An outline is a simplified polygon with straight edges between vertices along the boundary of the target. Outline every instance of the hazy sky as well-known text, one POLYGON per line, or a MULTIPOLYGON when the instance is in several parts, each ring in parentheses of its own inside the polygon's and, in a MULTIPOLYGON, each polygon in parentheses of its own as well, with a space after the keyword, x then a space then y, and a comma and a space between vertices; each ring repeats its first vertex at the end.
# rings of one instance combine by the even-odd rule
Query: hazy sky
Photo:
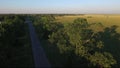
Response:
POLYGON ((94 13, 100 14, 104 13, 107 14, 105 13, 114 14, 120 14, 120 0, 0 0, 0 13, 78 13, 82 14, 85 13, 83 14, 87 13, 85 14, 94 13))

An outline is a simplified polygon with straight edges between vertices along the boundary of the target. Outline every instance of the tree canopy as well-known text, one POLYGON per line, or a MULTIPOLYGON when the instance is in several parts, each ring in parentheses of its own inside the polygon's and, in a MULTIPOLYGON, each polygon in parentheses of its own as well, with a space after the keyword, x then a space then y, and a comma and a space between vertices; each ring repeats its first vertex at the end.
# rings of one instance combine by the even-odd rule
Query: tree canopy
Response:
POLYGON ((110 53, 104 51, 103 49, 105 45, 103 44, 104 42, 100 39, 99 38, 100 36, 101 35, 95 32, 91 29, 89 28, 90 26, 87 21, 88 20, 79 18, 75 20, 74 23, 71 23, 65 26, 63 27, 65 28, 61 28, 57 31, 52 33, 49 38, 49 41, 53 44, 57 45, 58 49, 59 47, 60 52, 64 54, 65 53, 70 53, 68 54, 74 53, 78 56, 82 58, 82 57, 86 59, 91 64, 94 66, 101 67, 111 67, 114 63, 115 65, 116 61, 110 53))

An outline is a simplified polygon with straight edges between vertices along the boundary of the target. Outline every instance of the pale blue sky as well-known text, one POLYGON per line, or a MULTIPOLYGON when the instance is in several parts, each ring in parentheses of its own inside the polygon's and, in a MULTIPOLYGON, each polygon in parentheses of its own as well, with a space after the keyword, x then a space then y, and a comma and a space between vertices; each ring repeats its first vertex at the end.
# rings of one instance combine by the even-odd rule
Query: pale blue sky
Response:
POLYGON ((0 13, 79 13, 83 14, 84 12, 84 14, 95 13, 101 14, 102 13, 108 13, 112 14, 113 13, 120 14, 120 0, 0 0, 0 13))

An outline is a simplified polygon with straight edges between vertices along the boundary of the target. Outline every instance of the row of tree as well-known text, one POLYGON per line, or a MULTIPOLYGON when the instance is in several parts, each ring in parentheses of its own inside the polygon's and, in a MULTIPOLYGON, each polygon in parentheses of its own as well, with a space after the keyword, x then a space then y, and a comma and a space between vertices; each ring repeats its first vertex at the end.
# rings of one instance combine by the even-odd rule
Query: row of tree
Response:
MULTIPOLYGON (((116 32, 116 30, 117 26, 106 27, 106 28, 104 27, 102 31, 97 31, 97 32, 92 28, 90 27, 96 26, 96 24, 101 27, 103 27, 104 26, 100 23, 89 24, 86 19, 82 18, 75 19, 73 23, 68 23, 65 25, 59 22, 55 22, 54 19, 55 21, 54 15, 39 15, 37 16, 33 16, 34 20, 34 24, 36 28, 36 32, 37 31, 39 36, 41 40, 48 40, 51 44, 52 45, 58 48, 60 53, 63 55, 65 59, 63 63, 65 62, 67 67, 92 67, 103 68, 118 67, 119 65, 117 63, 118 59, 113 52, 115 50, 111 51, 110 49, 109 42, 115 41, 113 42, 117 43, 119 42, 120 34, 116 32), (114 66, 116 64, 117 64, 118 65, 114 66)), ((114 44, 112 44, 112 47, 114 47, 114 44)))
POLYGON ((26 26, 24 22, 25 18, 25 16, 23 15, 0 15, 0 23, 1 21, 0 26, 0 67, 13 67, 21 64, 16 64, 19 63, 19 57, 22 51, 19 51, 20 49, 24 47, 26 39, 25 40, 26 31, 25 33, 26 29, 25 31, 26 26))

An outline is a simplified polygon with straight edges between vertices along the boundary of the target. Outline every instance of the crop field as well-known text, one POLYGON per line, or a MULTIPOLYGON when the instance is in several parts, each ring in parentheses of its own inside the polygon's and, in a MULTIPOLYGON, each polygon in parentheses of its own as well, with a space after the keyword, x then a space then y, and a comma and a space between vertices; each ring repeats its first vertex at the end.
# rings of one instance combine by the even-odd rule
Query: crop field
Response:
POLYGON ((66 16, 68 15, 64 16, 57 16, 55 17, 57 22, 66 23, 71 23, 77 18, 86 18, 89 23, 101 23, 106 27, 108 27, 114 25, 118 26, 117 31, 120 32, 120 15, 72 15, 66 16))

